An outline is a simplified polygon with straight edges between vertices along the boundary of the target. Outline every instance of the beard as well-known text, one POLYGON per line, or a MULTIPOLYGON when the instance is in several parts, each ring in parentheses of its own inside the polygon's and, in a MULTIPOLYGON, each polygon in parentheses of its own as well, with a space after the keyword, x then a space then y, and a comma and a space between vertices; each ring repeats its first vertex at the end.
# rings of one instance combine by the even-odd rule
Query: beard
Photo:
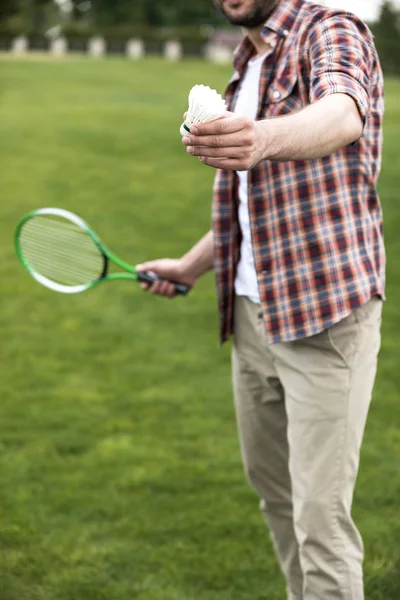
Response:
POLYGON ((253 29, 264 24, 279 2, 279 0, 237 0, 239 11, 230 5, 225 6, 225 0, 214 0, 214 4, 231 24, 243 27, 247 29, 253 29), (244 5, 243 10, 240 10, 240 4, 244 5))

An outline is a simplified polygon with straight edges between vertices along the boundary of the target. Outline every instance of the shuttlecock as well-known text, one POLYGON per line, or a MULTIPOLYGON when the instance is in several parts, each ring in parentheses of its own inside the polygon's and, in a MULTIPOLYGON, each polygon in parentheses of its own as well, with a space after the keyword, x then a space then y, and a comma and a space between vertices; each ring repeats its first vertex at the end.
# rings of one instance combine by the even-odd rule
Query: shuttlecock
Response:
POLYGON ((223 113, 228 109, 222 96, 208 86, 200 85, 195 85, 191 90, 189 94, 189 105, 185 121, 181 126, 180 131, 181 135, 183 136, 190 132, 190 127, 197 123, 203 123, 211 121, 221 117, 223 113))

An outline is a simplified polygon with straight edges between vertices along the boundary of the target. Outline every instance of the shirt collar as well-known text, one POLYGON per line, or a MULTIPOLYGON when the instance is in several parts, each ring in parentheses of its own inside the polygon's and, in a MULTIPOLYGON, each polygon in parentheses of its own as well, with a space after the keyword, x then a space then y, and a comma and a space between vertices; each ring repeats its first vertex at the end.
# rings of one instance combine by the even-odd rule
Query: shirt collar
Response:
POLYGON ((289 34, 291 29, 295 22, 299 12, 306 0, 281 0, 281 1, 266 22, 262 31, 262 36, 268 36, 268 31, 272 31, 283 37, 287 37, 289 34))
MULTIPOLYGON (((276 45, 280 38, 286 38, 289 34, 295 22, 300 9, 307 0, 281 0, 281 1, 265 23, 261 33, 263 39, 272 46, 276 45)), ((248 61, 254 52, 254 47, 247 35, 236 50, 234 56, 234 68, 236 72, 231 81, 237 78, 243 71, 248 61)))

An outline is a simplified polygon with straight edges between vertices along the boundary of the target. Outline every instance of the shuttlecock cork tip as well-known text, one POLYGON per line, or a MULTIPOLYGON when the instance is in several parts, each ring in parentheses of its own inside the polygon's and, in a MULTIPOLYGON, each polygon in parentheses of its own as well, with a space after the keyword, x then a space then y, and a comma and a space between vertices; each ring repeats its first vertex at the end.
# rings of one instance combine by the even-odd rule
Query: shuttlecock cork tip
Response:
POLYGON ((190 128, 184 123, 183 123, 180 128, 180 132, 183 138, 187 133, 190 133, 190 128))
POLYGON ((190 91, 188 101, 189 104, 185 120, 180 129, 181 136, 183 136, 190 132, 190 127, 195 124, 209 122, 221 117, 227 108, 224 100, 220 94, 218 94, 216 90, 212 89, 208 86, 200 85, 195 85, 190 91))

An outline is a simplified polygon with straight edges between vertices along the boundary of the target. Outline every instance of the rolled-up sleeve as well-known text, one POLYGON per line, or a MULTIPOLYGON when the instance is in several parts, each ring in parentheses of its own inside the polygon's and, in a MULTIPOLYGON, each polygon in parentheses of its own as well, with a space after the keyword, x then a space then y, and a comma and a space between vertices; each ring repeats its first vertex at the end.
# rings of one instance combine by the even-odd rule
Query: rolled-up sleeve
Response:
POLYGON ((312 103, 328 95, 339 93, 343 93, 352 97, 356 103, 364 124, 369 114, 370 103, 369 92, 372 69, 373 44, 372 35, 369 30, 361 21, 349 14, 338 14, 321 21, 312 28, 309 39, 309 56, 311 65, 310 102, 312 103))

